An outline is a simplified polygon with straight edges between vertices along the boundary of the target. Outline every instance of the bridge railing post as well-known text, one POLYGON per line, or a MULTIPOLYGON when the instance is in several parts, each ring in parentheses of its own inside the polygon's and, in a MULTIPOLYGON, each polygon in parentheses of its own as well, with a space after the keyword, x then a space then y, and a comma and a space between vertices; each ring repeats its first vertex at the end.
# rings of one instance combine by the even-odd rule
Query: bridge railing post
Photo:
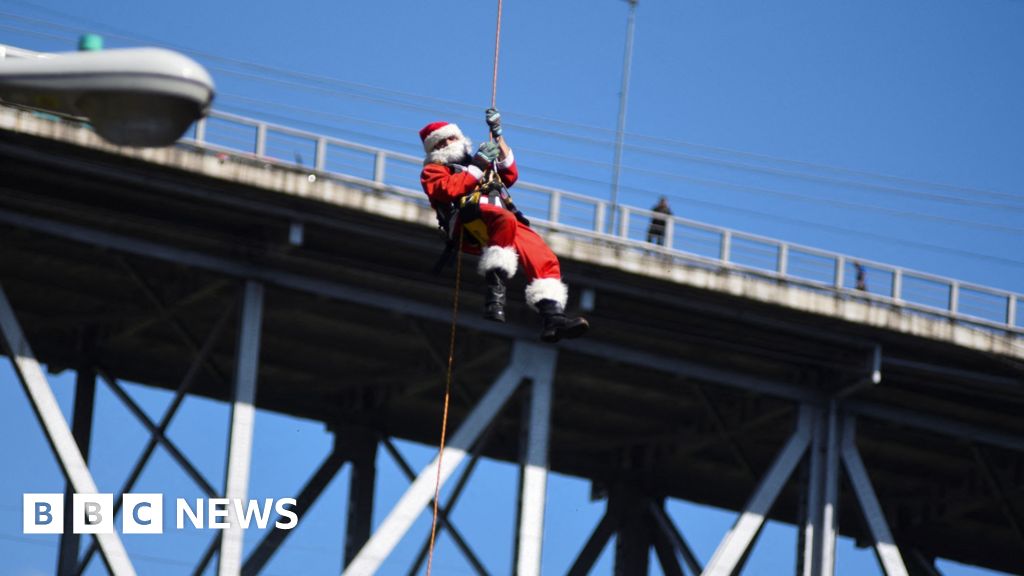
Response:
POLYGON ((374 182, 382 184, 384 183, 386 172, 386 152, 380 150, 375 153, 374 164, 374 182))
POLYGON ((834 283, 834 287, 841 290, 844 286, 845 278, 844 279, 845 271, 846 259, 840 255, 835 258, 834 283))
POLYGON ((267 125, 261 122, 257 124, 256 128, 255 149, 255 156, 261 157, 265 155, 267 129, 267 125))
POLYGON ((780 276, 784 276, 787 274, 789 254, 789 246, 785 243, 779 243, 778 247, 777 266, 777 271, 780 276))
POLYGON ((205 143, 207 119, 205 118, 201 118, 197 120, 194 126, 194 138, 197 143, 205 143))
POLYGON ((319 137, 316 141, 314 168, 317 171, 324 171, 326 167, 326 157, 328 145, 327 139, 324 137, 319 137))
POLYGON ((953 314, 957 314, 959 310, 960 284, 954 281, 950 284, 949 301, 949 311, 953 314))
POLYGON ((619 231, 619 236, 623 238, 629 238, 630 213, 630 208, 624 205, 619 205, 620 214, 619 231))
POLYGON ((1008 295, 1007 308, 1006 313, 1007 311, 1006 323, 1011 327, 1016 326, 1017 308, 1017 304, 1018 298, 1012 294, 1008 295))
POLYGON ((724 262, 728 263, 730 260, 731 247, 732 235, 730 230, 723 230, 722 232, 720 250, 720 259, 724 262))
POLYGON ((903 270, 898 268, 893 270, 892 284, 891 297, 895 300, 902 300, 903 270))
POLYGON ((561 194, 558 190, 553 190, 550 195, 549 202, 549 220, 553 223, 557 224, 560 216, 561 194))
POLYGON ((602 201, 598 201, 595 210, 594 232, 601 233, 605 231, 605 225, 607 208, 607 204, 602 201))

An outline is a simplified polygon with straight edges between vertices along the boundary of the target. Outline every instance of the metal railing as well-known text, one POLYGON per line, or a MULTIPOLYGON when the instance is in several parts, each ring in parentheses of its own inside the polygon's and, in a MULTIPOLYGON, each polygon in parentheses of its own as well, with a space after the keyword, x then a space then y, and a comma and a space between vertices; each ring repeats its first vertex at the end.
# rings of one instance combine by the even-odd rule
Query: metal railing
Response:
MULTIPOLYGON (((626 250, 658 254, 685 263, 748 274, 815 289, 831 291, 1016 334, 1024 334, 1018 314, 1021 294, 734 230, 620 204, 616 208, 618 226, 612 235, 604 232, 610 215, 607 201, 559 189, 519 181, 514 189, 517 203, 539 227, 626 250), (661 245, 647 241, 648 226, 654 217, 665 221, 661 245), (862 268, 864 285, 859 285, 856 270, 862 268)), ((193 137, 182 142, 216 152, 239 153, 247 158, 301 170, 398 195, 425 204, 425 198, 418 184, 422 158, 214 110, 208 117, 196 123, 193 137), (303 160, 303 151, 313 160, 308 167, 303 160)))
MULTIPOLYGON (((1020 314, 1021 294, 827 251, 620 204, 615 207, 617 218, 612 218, 608 202, 585 195, 519 181, 514 192, 519 205, 539 227, 627 250, 659 254, 676 261, 762 277, 819 290, 826 290, 1024 336, 1020 314), (661 245, 647 242, 647 228, 653 217, 666 220, 661 245), (867 285, 862 287, 852 272, 861 267, 867 285), (612 235, 604 231, 609 218, 619 225, 612 235)), ((228 153, 285 167, 309 170, 319 175, 404 197, 409 201, 427 204, 418 184, 422 158, 218 111, 195 123, 193 136, 181 142, 210 151, 228 153), (307 168, 304 158, 313 159, 307 168)), ((37 52, 0 44, 0 59, 47 56, 37 52)))

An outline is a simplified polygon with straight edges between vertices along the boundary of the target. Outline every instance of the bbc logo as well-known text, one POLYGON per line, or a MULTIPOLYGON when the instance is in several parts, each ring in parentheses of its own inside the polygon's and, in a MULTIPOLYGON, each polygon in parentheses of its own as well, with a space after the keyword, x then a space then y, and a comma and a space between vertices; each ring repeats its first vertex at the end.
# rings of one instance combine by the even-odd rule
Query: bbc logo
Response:
MULTIPOLYGON (((23 497, 23 533, 28 534, 60 534, 64 532, 64 494, 40 493, 25 493, 23 497)), ((163 494, 132 493, 122 495, 122 533, 127 534, 163 534, 163 494)), ((82 494, 74 493, 72 504, 72 529, 75 534, 105 534, 114 532, 113 494, 82 494)))

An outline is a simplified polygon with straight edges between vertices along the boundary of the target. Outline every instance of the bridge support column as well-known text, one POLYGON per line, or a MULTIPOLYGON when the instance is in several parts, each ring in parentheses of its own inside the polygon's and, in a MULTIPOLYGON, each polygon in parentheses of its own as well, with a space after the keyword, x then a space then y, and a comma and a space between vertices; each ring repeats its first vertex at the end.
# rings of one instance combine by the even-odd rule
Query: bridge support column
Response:
POLYGON ((803 576, 830 576, 834 575, 836 532, 837 528, 840 431, 836 401, 830 401, 826 407, 815 412, 813 437, 810 453, 810 471, 808 481, 806 516, 802 537, 803 544, 802 571, 803 576))
POLYGON ((618 527, 615 547, 614 576, 647 575, 649 567, 649 554, 653 538, 647 501, 637 482, 627 482, 614 485, 609 494, 609 504, 618 514, 618 527))
POLYGON ((529 367, 532 372, 529 398, 526 436, 521 456, 518 521, 514 574, 521 576, 539 576, 541 572, 541 558, 548 465, 548 452, 553 384, 557 352, 537 356, 540 362, 529 367))
MULTIPOLYGON (((225 497, 230 501, 238 499, 243 501, 247 499, 255 419, 255 404, 261 328, 263 310, 264 288, 262 284, 248 280, 245 285, 238 341, 226 479, 225 484, 225 497)), ((233 506, 229 505, 229 528, 223 529, 221 541, 218 573, 222 576, 236 576, 242 572, 243 532, 233 506)))
POLYGON ((442 453, 423 469, 367 542, 343 572, 348 576, 361 576, 374 574, 402 539, 425 508, 433 500, 435 481, 443 485, 468 454, 468 452, 491 422, 495 418, 524 379, 536 379, 538 375, 533 368, 537 366, 553 365, 554 349, 523 341, 517 341, 513 346, 510 363, 453 434, 442 453))
POLYGON ((731 576, 739 570, 753 542, 763 526, 770 508, 810 444, 813 422, 813 409, 807 406, 802 406, 798 418, 796 429, 777 456, 770 469, 763 478, 734 525, 720 544, 702 574, 706 576, 731 576))
MULTIPOLYGON (((3 289, 0 284, 0 335, 8 350, 17 375, 42 426, 48 440, 68 481, 76 493, 91 494, 100 493, 70 428, 62 413, 56 398, 25 336, 3 289)), ((114 532, 95 535, 103 558, 110 573, 116 576, 129 575, 134 576, 135 572, 118 533, 114 532)))
POLYGON ((875 550, 886 576, 908 576, 908 570, 889 528, 878 500, 856 446, 856 422, 854 416, 845 416, 843 424, 842 459, 874 542, 875 550))
POLYGON ((376 463, 378 440, 375 434, 365 431, 341 430, 346 437, 345 441, 349 446, 349 456, 351 468, 344 549, 344 565, 348 565, 368 540, 372 529, 372 516, 376 478, 376 463))

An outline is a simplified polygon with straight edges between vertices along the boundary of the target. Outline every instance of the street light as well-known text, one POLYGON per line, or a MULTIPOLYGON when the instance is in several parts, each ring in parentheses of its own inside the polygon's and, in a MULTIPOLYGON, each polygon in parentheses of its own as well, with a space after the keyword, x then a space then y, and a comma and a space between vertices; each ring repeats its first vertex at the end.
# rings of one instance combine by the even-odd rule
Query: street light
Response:
POLYGON ((635 27, 635 17, 638 0, 626 0, 629 4, 629 13, 627 23, 626 39, 619 104, 611 187, 609 216, 606 221, 608 234, 615 234, 615 226, 618 209, 618 195, 623 149, 630 75, 633 47, 633 39, 635 27))
POLYGON ((205 69, 190 58, 172 51, 158 48, 134 48, 38 55, 34 58, 0 59, 0 101, 86 119, 100 136, 114 144, 145 147, 170 145, 178 139, 194 121, 206 115, 214 95, 213 81, 205 69))

